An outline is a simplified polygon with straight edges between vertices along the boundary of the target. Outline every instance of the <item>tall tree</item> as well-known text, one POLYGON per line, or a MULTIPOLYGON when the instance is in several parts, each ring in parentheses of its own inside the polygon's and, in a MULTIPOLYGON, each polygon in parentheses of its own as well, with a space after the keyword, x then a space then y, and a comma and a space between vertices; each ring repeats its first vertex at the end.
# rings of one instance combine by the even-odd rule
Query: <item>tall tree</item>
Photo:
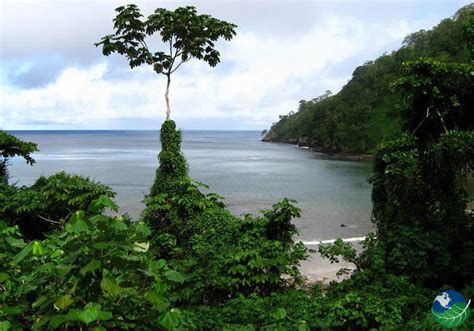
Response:
POLYGON ((115 33, 103 37, 95 46, 102 46, 102 52, 106 56, 116 52, 127 57, 131 68, 145 64, 151 65, 156 73, 165 75, 167 79, 165 96, 166 104, 166 119, 170 119, 170 112, 169 91, 171 80, 171 75, 184 63, 194 58, 204 61, 214 68, 220 61, 220 54, 215 47, 215 43, 220 37, 230 41, 235 35, 236 25, 214 18, 208 15, 198 15, 195 7, 191 6, 181 7, 173 11, 158 7, 147 19, 143 20, 139 8, 133 4, 116 8, 117 16, 113 19, 115 33), (155 35, 157 32, 165 46, 159 50, 153 52, 148 45, 147 38, 155 35))
POLYGON ((473 114, 474 66, 469 64, 440 62, 432 59, 421 58, 417 61, 404 63, 404 76, 398 80, 394 86, 401 90, 406 99, 406 107, 401 114, 403 133, 399 138, 380 144, 375 154, 372 198, 373 204, 372 218, 377 226, 377 240, 384 253, 384 268, 389 273, 406 276, 413 282, 434 289, 447 285, 460 289, 471 284, 474 271, 474 221, 473 215, 466 213, 467 195, 465 183, 467 175, 472 174, 474 169, 474 119, 473 114))

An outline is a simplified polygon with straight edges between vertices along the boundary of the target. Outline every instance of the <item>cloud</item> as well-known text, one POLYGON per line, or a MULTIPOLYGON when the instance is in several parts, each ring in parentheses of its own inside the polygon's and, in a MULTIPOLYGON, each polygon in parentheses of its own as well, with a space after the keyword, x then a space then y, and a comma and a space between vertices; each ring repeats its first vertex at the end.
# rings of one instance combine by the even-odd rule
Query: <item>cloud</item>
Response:
MULTIPOLYGON (((318 2, 271 4, 265 1, 254 3, 200 3, 199 10, 239 24, 238 35, 230 42, 220 42, 222 64, 210 69, 206 64, 196 61, 189 62, 174 75, 171 88, 172 115, 181 127, 188 129, 265 129, 282 114, 295 109, 299 100, 312 98, 329 89, 336 93, 349 79, 354 68, 386 51, 396 49, 407 34, 422 28, 430 28, 437 19, 402 18, 394 14, 391 18, 369 14, 352 14, 371 7, 377 15, 383 8, 377 3, 341 5, 323 5, 318 2)), ((64 2, 44 3, 16 3, 2 11, 0 98, 0 126, 10 129, 22 128, 157 129, 164 114, 164 79, 144 67, 130 70, 125 60, 117 55, 105 58, 92 44, 101 36, 109 32, 116 2, 106 1, 100 3, 64 2)), ((154 5, 144 2, 144 13, 148 14, 154 5)), ((176 7, 177 3, 164 3, 169 7, 176 7)), ((407 3, 395 8, 405 8, 411 4, 407 3)))
MULTIPOLYGON (((328 75, 328 68, 348 59, 363 54, 368 46, 379 50, 394 40, 399 40, 411 30, 410 24, 404 21, 379 24, 362 22, 354 19, 333 16, 326 19, 307 33, 296 37, 288 36, 276 36, 272 38, 263 38, 258 34, 250 32, 240 34, 222 51, 222 60, 231 64, 215 70, 197 61, 190 62, 186 68, 173 79, 172 86, 172 98, 173 114, 176 119, 197 119, 204 120, 241 118, 246 120, 241 126, 250 127, 266 127, 278 114, 290 111, 299 99, 312 97, 326 89, 339 90, 342 81, 348 78, 347 73, 340 76, 328 75)), ((94 125, 94 121, 133 116, 137 118, 155 117, 163 114, 163 79, 144 68, 129 70, 116 79, 110 79, 111 68, 104 58, 102 63, 83 68, 77 67, 64 69, 55 81, 45 86, 28 89, 18 89, 2 85, 2 93, 5 97, 1 107, 8 110, 7 121, 15 123, 35 110, 34 119, 81 126, 94 125)))

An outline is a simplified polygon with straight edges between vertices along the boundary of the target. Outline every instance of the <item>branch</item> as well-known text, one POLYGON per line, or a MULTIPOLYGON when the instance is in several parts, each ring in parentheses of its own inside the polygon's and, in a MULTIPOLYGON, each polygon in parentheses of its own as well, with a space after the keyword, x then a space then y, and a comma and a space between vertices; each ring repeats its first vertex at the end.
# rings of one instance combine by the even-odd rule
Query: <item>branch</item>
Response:
POLYGON ((448 134, 448 130, 446 126, 443 118, 438 109, 436 109, 436 112, 440 118, 442 124, 446 134, 447 132, 448 134))
POLYGON ((189 61, 189 57, 187 60, 183 61, 182 61, 176 66, 177 67, 173 69, 170 73, 171 74, 175 72, 182 64, 189 61))
POLYGON ((171 35, 170 42, 170 53, 171 61, 169 69, 167 75, 171 75, 182 63, 182 61, 174 70, 173 68, 176 58, 182 54, 181 49, 182 48, 176 48, 174 56, 173 57, 172 48, 172 37, 171 35))
POLYGON ((151 62, 153 63, 151 64, 155 64, 155 62, 152 56, 151 57, 151 53, 145 41, 144 40, 140 40, 141 45, 146 49, 151 62))
POLYGON ((63 225, 63 223, 61 222, 52 220, 44 217, 38 214, 37 215, 38 217, 43 220, 47 222, 49 222, 55 224, 63 225))
POLYGON ((414 134, 420 127, 424 122, 430 115, 430 112, 429 111, 431 107, 428 107, 426 111, 426 115, 423 119, 413 131, 412 134, 414 134))
POLYGON ((172 49, 173 48, 172 45, 172 38, 173 38, 171 35, 170 40, 170 57, 173 58, 173 54, 172 49))

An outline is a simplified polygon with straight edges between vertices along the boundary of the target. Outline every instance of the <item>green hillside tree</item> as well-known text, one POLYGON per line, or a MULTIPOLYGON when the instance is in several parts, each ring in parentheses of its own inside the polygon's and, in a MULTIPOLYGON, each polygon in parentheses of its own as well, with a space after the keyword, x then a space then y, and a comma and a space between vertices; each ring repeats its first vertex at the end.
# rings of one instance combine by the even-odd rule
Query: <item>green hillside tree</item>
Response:
POLYGON ((474 168, 474 119, 472 115, 473 103, 472 92, 474 88, 474 66, 469 64, 445 63, 428 58, 404 64, 405 75, 394 84, 401 90, 407 101, 407 106, 401 113, 403 132, 401 137, 380 145, 375 155, 372 198, 373 204, 373 219, 377 227, 377 238, 384 252, 385 271, 393 274, 407 276, 414 283, 434 289, 448 284, 454 288, 462 288, 472 283, 472 275, 474 271, 473 244, 474 230, 473 216, 466 212, 467 196, 465 185, 466 175, 471 174, 474 168))

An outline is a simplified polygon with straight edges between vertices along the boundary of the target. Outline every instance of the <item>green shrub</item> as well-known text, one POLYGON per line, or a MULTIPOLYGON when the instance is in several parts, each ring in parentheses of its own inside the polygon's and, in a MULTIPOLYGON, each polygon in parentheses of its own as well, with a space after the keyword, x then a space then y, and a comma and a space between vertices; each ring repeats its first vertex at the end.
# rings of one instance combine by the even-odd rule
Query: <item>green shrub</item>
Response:
POLYGON ((42 176, 30 187, 21 187, 19 188, 7 185, 0 185, 0 219, 6 220, 12 225, 18 225, 23 236, 28 239, 42 239, 47 232, 62 227, 66 219, 78 210, 83 210, 87 211, 90 204, 101 196, 105 195, 112 198, 116 194, 107 186, 76 175, 69 175, 63 172, 47 177, 42 176))
POLYGON ((107 206, 117 212, 117 206, 104 194, 90 206, 89 210, 96 214, 88 216, 85 211, 77 211, 66 221, 64 230, 56 232, 41 241, 37 240, 27 243, 21 237, 17 227, 8 227, 5 222, 0 222, 0 243, 2 262, 0 273, 0 299, 2 303, 0 311, 0 319, 7 319, 14 328, 37 329, 75 329, 90 328, 95 330, 120 329, 148 330, 153 329, 172 329, 178 326, 181 318, 179 310, 172 309, 169 294, 175 284, 183 281, 183 276, 168 267, 165 260, 155 258, 149 249, 149 236, 151 232, 143 222, 134 224, 126 217, 108 217, 97 212, 107 206))

